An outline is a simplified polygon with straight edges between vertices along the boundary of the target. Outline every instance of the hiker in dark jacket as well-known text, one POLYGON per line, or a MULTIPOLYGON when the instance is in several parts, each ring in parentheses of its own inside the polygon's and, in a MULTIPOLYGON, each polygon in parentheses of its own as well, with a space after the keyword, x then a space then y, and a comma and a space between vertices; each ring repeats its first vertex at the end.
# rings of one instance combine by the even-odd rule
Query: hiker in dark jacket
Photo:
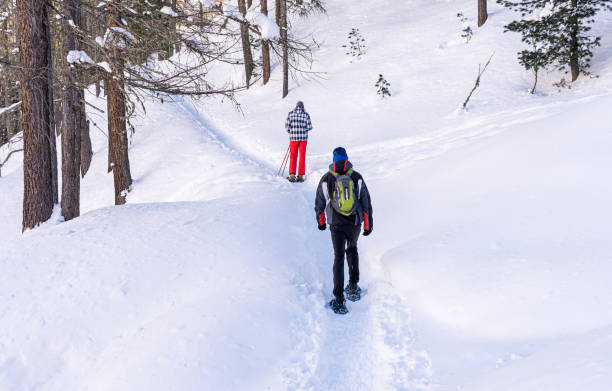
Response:
POLYGON ((290 133, 290 153, 289 176, 287 179, 291 182, 303 182, 305 173, 305 161, 308 133, 312 129, 312 125, 309 114, 305 111, 303 102, 298 101, 295 109, 288 114, 285 125, 287 133, 290 133), (298 150, 300 155, 298 175, 296 179, 296 169, 298 154, 298 150))
POLYGON ((359 279, 359 261, 357 243, 361 230, 361 226, 363 222, 363 235, 367 236, 372 232, 373 224, 371 199, 366 185, 362 177, 358 172, 354 171, 344 148, 338 147, 333 152, 333 162, 329 167, 329 171, 321 178, 316 192, 315 205, 316 219, 320 230, 324 230, 329 223, 334 251, 334 260, 333 271, 334 287, 333 292, 334 298, 329 304, 336 313, 346 313, 345 299, 343 294, 344 276, 344 258, 345 252, 349 269, 349 282, 345 289, 348 298, 354 301, 359 300, 361 290, 358 285, 359 279))

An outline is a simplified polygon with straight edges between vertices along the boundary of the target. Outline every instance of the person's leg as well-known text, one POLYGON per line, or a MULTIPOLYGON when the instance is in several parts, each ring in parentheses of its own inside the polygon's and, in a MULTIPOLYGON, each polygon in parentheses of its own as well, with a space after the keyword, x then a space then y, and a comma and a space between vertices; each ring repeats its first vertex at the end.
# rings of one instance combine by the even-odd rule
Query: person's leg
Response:
POLYGON ((299 142, 297 141, 290 141, 290 157, 289 172, 290 176, 291 174, 295 175, 296 173, 297 157, 299 142))
POLYGON ((298 174, 303 176, 304 174, 305 176, 305 165, 306 155, 307 141, 300 141, 299 144, 299 156, 300 154, 299 161, 299 167, 298 174))
POLYGON ((359 281, 359 257, 357 247, 357 243, 361 230, 360 224, 353 227, 347 227, 345 231, 347 239, 347 243, 346 254, 349 272, 349 283, 353 284, 357 284, 359 281))
POLYGON ((334 286, 333 293, 336 298, 343 298, 344 280, 344 258, 346 242, 346 236, 343 230, 334 226, 330 226, 331 235, 334 252, 333 274, 334 286))

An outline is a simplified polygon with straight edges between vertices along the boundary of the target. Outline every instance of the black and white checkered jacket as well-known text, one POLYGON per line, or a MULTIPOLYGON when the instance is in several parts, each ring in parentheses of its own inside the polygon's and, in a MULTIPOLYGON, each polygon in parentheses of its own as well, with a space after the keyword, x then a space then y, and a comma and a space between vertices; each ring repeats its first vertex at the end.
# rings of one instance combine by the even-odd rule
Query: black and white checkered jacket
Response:
POLYGON ((288 114, 285 125, 287 133, 290 133, 290 141, 306 141, 308 138, 308 132, 312 130, 312 126, 309 114, 305 111, 303 107, 297 107, 288 114))

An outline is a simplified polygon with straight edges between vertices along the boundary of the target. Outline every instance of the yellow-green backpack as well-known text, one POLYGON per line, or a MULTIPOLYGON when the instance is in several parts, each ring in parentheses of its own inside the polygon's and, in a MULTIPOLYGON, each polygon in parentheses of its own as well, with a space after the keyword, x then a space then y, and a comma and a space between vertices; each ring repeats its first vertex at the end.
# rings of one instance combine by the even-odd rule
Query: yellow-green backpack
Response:
POLYGON ((330 171, 336 179, 335 189, 333 191, 331 202, 333 209, 345 216, 349 216, 355 213, 357 205, 356 201, 355 186, 354 182, 351 177, 353 171, 351 169, 343 175, 330 171))

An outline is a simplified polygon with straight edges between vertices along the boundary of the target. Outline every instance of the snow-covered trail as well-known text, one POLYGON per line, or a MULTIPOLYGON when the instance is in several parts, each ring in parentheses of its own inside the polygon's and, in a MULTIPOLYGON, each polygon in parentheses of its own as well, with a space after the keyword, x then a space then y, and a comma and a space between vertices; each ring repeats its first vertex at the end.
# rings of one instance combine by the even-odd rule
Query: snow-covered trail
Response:
MULTIPOLYGON (((321 232, 317 230, 313 209, 317 178, 311 177, 306 183, 289 185, 291 194, 279 194, 280 198, 290 196, 295 204, 291 211, 280 211, 289 215, 294 226, 302 227, 298 232, 290 231, 279 240, 295 243, 295 256, 300 267, 292 281, 300 293, 300 303, 306 315, 293 329, 296 343, 291 366, 283 372, 289 390, 321 389, 348 390, 423 390, 430 385, 433 373, 430 360, 426 352, 416 347, 410 320, 410 312, 385 276, 379 257, 368 251, 367 238, 361 236, 359 241, 361 276, 361 285, 365 292, 361 301, 355 303, 347 302, 350 313, 342 317, 323 307, 331 298, 333 253, 329 231, 321 232)), ((210 120, 187 103, 182 102, 183 111, 188 112, 196 122, 203 125, 221 147, 262 171, 274 173, 276 168, 266 163, 265 156, 254 156, 234 145, 225 144, 223 136, 216 131, 210 120)), ((271 182, 284 181, 282 178, 273 178, 271 182)), ((347 279, 348 271, 345 263, 345 275, 347 279)))
MULTIPOLYGON (((267 162, 266 158, 231 144, 206 116, 193 107, 189 102, 182 101, 177 104, 181 112, 209 135, 209 139, 219 148, 258 172, 260 178, 267 178, 266 183, 280 200, 271 203, 270 207, 274 208, 287 203, 286 197, 292 205, 290 210, 274 209, 276 213, 287 215, 290 220, 290 226, 301 228, 286 231, 286 235, 276 238, 282 243, 294 243, 293 254, 296 260, 297 269, 290 283, 298 289, 300 305, 305 315, 292 323, 294 349, 291 355, 291 363, 282 373, 289 390, 319 389, 356 390, 387 389, 392 390, 423 390, 430 384, 432 373, 431 363, 427 353, 414 347, 414 334, 411 328, 409 310, 385 277, 379 257, 369 254, 367 244, 368 238, 360 237, 362 280, 361 284, 367 293, 359 303, 348 302, 349 315, 340 316, 325 308, 325 303, 331 298, 333 253, 329 231, 321 232, 316 229, 313 208, 316 183, 314 176, 303 184, 287 184, 283 178, 275 177, 276 168, 267 162), (278 193, 279 181, 284 191, 278 193)), ((185 156, 185 161, 192 161, 191 157, 185 156)), ((277 217, 270 221, 280 221, 277 217)))

